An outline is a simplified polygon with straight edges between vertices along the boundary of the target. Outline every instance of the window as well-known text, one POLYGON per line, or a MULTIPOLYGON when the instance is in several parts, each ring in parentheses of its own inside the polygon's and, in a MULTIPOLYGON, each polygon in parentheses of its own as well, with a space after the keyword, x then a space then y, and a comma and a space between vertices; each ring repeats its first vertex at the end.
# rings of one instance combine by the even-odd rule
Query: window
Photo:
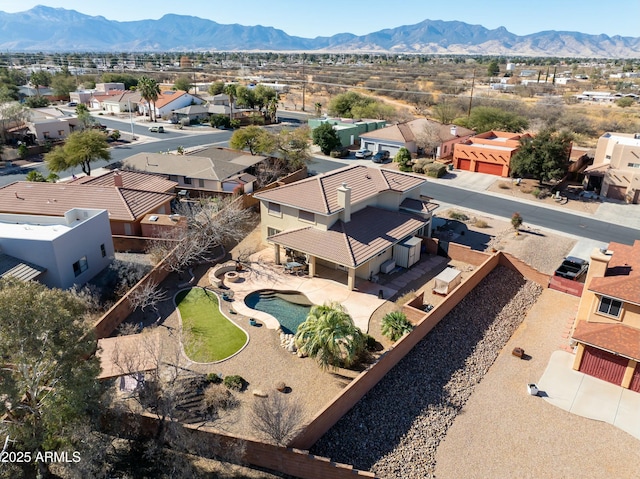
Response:
POLYGON ((200 188, 204 188, 205 184, 204 183, 204 179, 199 179, 198 182, 199 182, 199 186, 200 188))
POLYGON ((106 251, 105 244, 101 244, 100 246, 101 254, 103 258, 106 257, 106 251))
POLYGON ((79 276, 82 273, 88 269, 88 264, 86 256, 84 256, 73 264, 73 269, 75 277, 79 276))
POLYGON ((315 223, 315 215, 314 213, 302 210, 298 210, 298 219, 302 221, 308 222, 315 223))
POLYGON ((281 217, 281 208, 280 204, 269 202, 268 205, 268 214, 274 216, 281 217))
POLYGON ((58 136, 60 137, 64 137, 65 135, 65 131, 63 130, 58 130, 58 136))
POLYGON ((632 168, 640 168, 640 163, 629 163, 628 162, 627 167, 632 168))
POLYGON ((271 227, 268 227, 267 230, 267 236, 269 237, 277 234, 281 232, 281 231, 271 227))
POLYGON ((188 177, 184 177, 184 184, 189 185, 193 184, 192 183, 192 179, 188 177))
POLYGON ((602 297, 599 304, 598 308, 598 312, 601 313, 618 318, 620 314, 622 307, 622 302, 608 297, 602 297))

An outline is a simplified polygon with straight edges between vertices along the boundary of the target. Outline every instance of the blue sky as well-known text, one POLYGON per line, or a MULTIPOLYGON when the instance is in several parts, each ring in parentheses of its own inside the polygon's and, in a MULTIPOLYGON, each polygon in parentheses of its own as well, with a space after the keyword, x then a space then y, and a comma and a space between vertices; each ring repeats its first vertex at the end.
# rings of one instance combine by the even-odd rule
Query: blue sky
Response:
POLYGON ((76 10, 87 15, 101 15, 111 20, 121 21, 159 18, 168 13, 197 16, 225 24, 260 25, 277 27, 290 34, 309 38, 347 32, 359 35, 397 26, 414 24, 426 19, 437 20, 458 20, 492 29, 503 26, 512 33, 524 35, 545 30, 562 30, 588 33, 640 37, 640 0, 533 0, 520 2, 513 0, 394 0, 239 0, 230 2, 207 0, 178 1, 174 0, 110 0, 106 1, 86 0, 48 0, 32 1, 0 0, 0 11, 12 13, 27 10, 39 4, 76 10))

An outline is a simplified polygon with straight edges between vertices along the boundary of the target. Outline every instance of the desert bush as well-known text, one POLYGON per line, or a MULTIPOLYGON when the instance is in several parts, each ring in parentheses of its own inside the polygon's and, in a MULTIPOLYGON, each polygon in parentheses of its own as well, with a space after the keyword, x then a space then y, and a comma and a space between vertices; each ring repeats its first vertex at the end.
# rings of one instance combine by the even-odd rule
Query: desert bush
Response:
POLYGON ((419 174, 423 174, 424 172, 424 166, 420 164, 414 164, 411 169, 412 169, 413 172, 419 174))
POLYGON ((458 212, 454 210, 448 213, 449 218, 459 221, 467 221, 470 219, 469 218, 466 214, 458 212))
POLYGON ((498 185, 499 188, 502 189, 510 189, 511 187, 511 185, 509 183, 505 182, 500 182, 498 185))
POLYGON ((219 384, 210 384, 205 389, 203 395, 203 400, 206 410, 211 413, 221 410, 231 409, 238 406, 239 402, 237 398, 230 391, 219 384))
POLYGON ((230 375, 225 377, 223 382, 225 386, 229 389, 238 391, 242 390, 245 384, 245 380, 241 376, 237 375, 230 375))
POLYGON ((206 377, 206 381, 211 384, 218 384, 222 383, 222 379, 221 376, 215 373, 208 373, 206 377))
POLYGON ((427 166, 425 169, 425 173, 430 177, 439 178, 443 177, 446 173, 446 166, 441 164, 434 164, 427 166))
POLYGON ((480 228, 489 228, 489 224, 486 221, 482 220, 476 220, 474 224, 475 227, 480 228))

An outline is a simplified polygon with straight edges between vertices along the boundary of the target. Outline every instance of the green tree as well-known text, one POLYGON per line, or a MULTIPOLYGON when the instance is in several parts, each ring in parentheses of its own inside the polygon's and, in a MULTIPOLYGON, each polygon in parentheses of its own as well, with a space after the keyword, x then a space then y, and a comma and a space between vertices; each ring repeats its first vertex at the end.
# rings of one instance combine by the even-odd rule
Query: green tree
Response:
POLYGON ((189 77, 187 76, 179 76, 175 81, 173 87, 174 90, 179 90, 189 92, 189 91, 193 86, 189 77))
POLYGON ((492 60, 489 64, 487 70, 487 72, 489 77, 494 77, 499 75, 500 71, 499 65, 497 60, 492 60))
POLYGON ((381 330, 382 334, 394 342, 401 338, 405 334, 410 332, 413 330, 413 326, 407 319, 405 314, 399 311, 395 311, 387 314, 382 318, 381 330))
POLYGON ((221 127, 228 128, 232 125, 231 124, 230 118, 225 115, 219 114, 213 114, 210 119, 210 123, 213 128, 219 128, 221 127))
POLYGON ((399 164, 399 170, 401 171, 408 172, 412 170, 410 164, 412 159, 411 154, 407 148, 401 147, 393 160, 399 164))
POLYGON ((336 132, 331 124, 327 123, 323 123, 312 131, 312 135, 313 143, 319 146, 323 154, 328 155, 332 151, 342 144, 336 132))
POLYGON ((277 101, 277 93, 275 89, 264 85, 257 85, 254 90, 255 106, 261 111, 268 107, 273 101, 277 101))
POLYGON ((528 123, 527 119, 513 112, 494 107, 479 106, 472 109, 469 117, 464 117, 454 120, 454 123, 460 126, 474 130, 478 133, 483 133, 489 131, 502 131, 518 133, 521 132, 528 127, 528 123))
POLYGON ((229 142, 229 146, 234 149, 243 150, 247 149, 253 155, 272 152, 275 145, 275 142, 273 136, 259 126, 247 126, 234 132, 229 142))
POLYGON ((635 102, 632 98, 628 97, 624 97, 617 100, 616 100, 615 104, 620 107, 623 108, 631 107, 635 102))
POLYGON ((255 95, 254 90, 247 87, 243 85, 238 85, 235 89, 236 102, 238 106, 251 109, 255 108, 256 104, 256 99, 255 95))
POLYGON ((149 110, 149 117, 150 121, 155 121, 155 103, 158 99, 160 94, 160 89, 158 83, 153 79, 142 75, 138 81, 138 85, 137 89, 143 99, 147 102, 149 110))
POLYGON ((118 83, 123 83, 126 90, 134 88, 138 85, 139 79, 133 75, 121 73, 107 73, 102 73, 100 80, 105 83, 111 83, 109 82, 118 83))
POLYGON ((49 106, 50 102, 47 97, 39 96, 30 96, 25 99, 24 105, 30 108, 40 108, 49 106))
POLYGON ((54 95, 65 98, 69 99, 69 93, 76 90, 76 81, 74 77, 69 74, 58 73, 53 76, 51 82, 51 86, 53 90, 54 95))
POLYGON ((6 101, 4 102, 0 102, 0 137, 2 141, 2 144, 6 143, 7 137, 7 130, 15 123, 20 123, 26 120, 29 114, 29 110, 23 105, 15 101, 6 101))
POLYGON ((553 129, 546 129, 541 131, 534 138, 526 137, 521 139, 521 146, 511 160, 510 166, 512 175, 521 177, 528 176, 535 178, 541 183, 546 181, 562 179, 568 171, 569 165, 569 159, 572 143, 572 134, 566 131, 559 132, 553 129))
POLYGON ((356 327, 351 317, 340 303, 333 303, 313 306, 305 322, 300 324, 294 338, 295 344, 302 352, 315 359, 322 369, 326 369, 351 366, 359 359, 366 347, 366 338, 362 331, 356 327))
POLYGON ((74 167, 80 166, 83 172, 88 176, 91 174, 91 163, 101 159, 106 161, 110 160, 111 156, 108 147, 106 136, 103 132, 93 129, 88 129, 81 131, 71 133, 67 139, 64 145, 55 147, 52 151, 46 154, 44 158, 48 168, 54 172, 61 172, 74 167))
POLYGON ((208 91, 210 95, 214 96, 220 94, 224 92, 225 83, 220 81, 216 82, 214 82, 209 86, 208 91))
POLYGON ((40 96, 40 87, 49 87, 51 83, 52 78, 51 74, 46 71, 40 70, 31 74, 30 81, 32 85, 36 88, 36 92, 37 96, 40 96))
POLYGON ((520 234, 519 233, 520 228, 523 222, 523 217, 517 212, 512 215, 511 220, 512 227, 514 228, 516 235, 520 234))
POLYGON ((456 106, 451 102, 444 99, 442 101, 433 107, 432 111, 435 119, 441 123, 446 125, 452 123, 454 119, 458 116, 460 112, 456 106))
POLYGON ((11 470, 11 465, 3 465, 3 477, 50 477, 49 464, 44 461, 35 461, 35 455, 40 451, 79 451, 82 460, 90 461, 90 455, 86 451, 86 437, 79 433, 99 417, 101 388, 96 378, 100 370, 97 358, 86 359, 95 350, 95 342, 91 337, 85 318, 86 304, 78 297, 67 291, 52 289, 34 281, 27 282, 2 278, 0 282, 0 349, 3 363, 0 373, 0 414, 4 415, 0 427, 1 437, 9 439, 8 446, 11 450, 31 453, 32 460, 11 470))
POLYGON ((289 170, 296 170, 305 165, 309 158, 310 136, 310 132, 308 127, 301 127, 293 130, 283 129, 274 137, 275 143, 274 153, 287 163, 289 170))

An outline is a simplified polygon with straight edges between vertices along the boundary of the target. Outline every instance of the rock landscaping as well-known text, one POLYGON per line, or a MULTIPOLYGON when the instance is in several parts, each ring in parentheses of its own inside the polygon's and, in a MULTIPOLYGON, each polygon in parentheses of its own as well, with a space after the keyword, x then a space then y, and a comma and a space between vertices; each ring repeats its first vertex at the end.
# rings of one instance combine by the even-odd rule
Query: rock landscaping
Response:
POLYGON ((504 267, 498 267, 493 271, 443 319, 439 325, 422 341, 311 449, 312 453, 332 458, 336 461, 350 464, 359 469, 370 470, 383 478, 425 478, 434 477, 436 449, 456 417, 501 350, 537 299, 542 289, 534 283, 525 281, 518 273, 504 267))

